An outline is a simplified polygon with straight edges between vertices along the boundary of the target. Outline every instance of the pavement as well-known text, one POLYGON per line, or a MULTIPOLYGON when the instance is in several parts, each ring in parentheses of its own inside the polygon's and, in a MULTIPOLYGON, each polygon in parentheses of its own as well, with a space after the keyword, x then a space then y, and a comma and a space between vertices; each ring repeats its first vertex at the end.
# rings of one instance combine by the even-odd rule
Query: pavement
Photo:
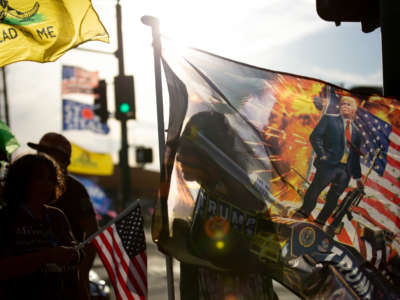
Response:
MULTIPOLYGON (((163 253, 159 252, 156 245, 152 242, 150 230, 145 230, 147 246, 148 268, 148 300, 168 300, 168 293, 166 271, 166 259, 163 253)), ((280 300, 295 300, 302 299, 295 295, 283 286, 276 282, 274 282, 274 288, 280 300)), ((175 300, 180 300, 179 285, 180 276, 179 271, 179 262, 173 259, 174 287, 175 300)), ((101 278, 109 282, 108 275, 100 259, 97 256, 93 268, 101 278)), ((116 300, 115 296, 110 283, 111 291, 111 300, 116 300)))

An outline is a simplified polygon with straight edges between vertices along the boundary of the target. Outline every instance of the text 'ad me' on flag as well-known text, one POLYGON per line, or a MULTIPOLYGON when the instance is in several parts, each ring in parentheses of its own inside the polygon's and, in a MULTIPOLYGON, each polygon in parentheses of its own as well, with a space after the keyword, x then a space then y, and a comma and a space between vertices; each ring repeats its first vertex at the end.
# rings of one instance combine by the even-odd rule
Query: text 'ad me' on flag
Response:
POLYGON ((24 61, 49 62, 54 61, 70 49, 76 47, 85 42, 95 40, 109 43, 108 34, 89 0, 37 0, 35 1, 2 1, 0 16, 0 32, 2 33, 0 39, 0 68, 13 62, 24 61))
POLYGON ((139 299, 143 300, 147 298, 147 261, 145 237, 140 206, 138 205, 118 221, 108 227, 93 240, 93 242, 102 261, 107 270, 113 286, 115 294, 118 300, 135 300, 139 299))

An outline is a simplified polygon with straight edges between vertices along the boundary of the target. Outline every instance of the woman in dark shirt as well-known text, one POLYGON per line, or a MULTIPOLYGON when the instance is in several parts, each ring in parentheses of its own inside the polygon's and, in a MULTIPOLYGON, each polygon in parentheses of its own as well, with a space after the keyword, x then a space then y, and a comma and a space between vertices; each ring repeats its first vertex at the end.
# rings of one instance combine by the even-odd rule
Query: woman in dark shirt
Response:
POLYGON ((11 164, 6 179, 4 189, 4 199, 6 203, 6 207, 0 211, 0 229, 2 238, 0 244, 0 295, 0 299, 79 299, 75 288, 78 280, 75 265, 79 259, 79 252, 74 249, 75 243, 68 221, 62 211, 49 205, 55 201, 62 193, 64 188, 64 179, 56 164, 48 156, 29 154, 21 157, 11 164))

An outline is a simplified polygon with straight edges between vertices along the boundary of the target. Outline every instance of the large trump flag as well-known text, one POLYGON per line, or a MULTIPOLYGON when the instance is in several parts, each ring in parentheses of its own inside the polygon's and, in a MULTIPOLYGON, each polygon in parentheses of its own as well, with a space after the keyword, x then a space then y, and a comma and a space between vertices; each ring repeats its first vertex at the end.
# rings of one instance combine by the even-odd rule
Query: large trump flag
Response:
POLYGON ((108 42, 108 34, 100 21, 98 16, 92 6, 91 1, 87 0, 14 0, 12 1, 1 1, 0 10, 0 67, 14 62, 27 60, 31 61, 44 62, 54 61, 64 54, 68 50, 79 45, 84 42, 94 40, 108 42))
MULTIPOLYGON (((163 182, 159 205, 153 220, 153 238, 164 251, 182 262, 219 270, 238 272, 263 273, 280 282, 300 297, 310 299, 327 299, 334 296, 343 299, 398 299, 400 236, 400 104, 398 100, 374 95, 360 95, 319 80, 255 67, 194 49, 178 47, 170 41, 163 40, 162 60, 169 92, 169 124, 162 173, 163 182), (309 216, 300 217, 296 212, 306 200, 305 195, 312 182, 330 174, 337 167, 351 178, 339 199, 337 208, 323 224, 317 224, 316 218, 327 204, 329 186, 318 195, 315 205, 309 216), (345 112, 340 101, 351 104, 354 111, 347 143, 342 119, 345 112), (318 153, 324 151, 332 167, 317 177, 318 153), (310 139, 319 130, 333 131, 336 125, 339 130, 332 136, 324 136, 315 146, 310 139), (334 163, 335 152, 328 149, 332 141, 337 141, 338 152, 343 151, 339 161, 334 163), (360 173, 363 189, 359 188, 357 180, 360 173), (350 171, 353 167, 361 173, 350 171)), ((339 184, 341 178, 334 178, 333 185, 339 184)))

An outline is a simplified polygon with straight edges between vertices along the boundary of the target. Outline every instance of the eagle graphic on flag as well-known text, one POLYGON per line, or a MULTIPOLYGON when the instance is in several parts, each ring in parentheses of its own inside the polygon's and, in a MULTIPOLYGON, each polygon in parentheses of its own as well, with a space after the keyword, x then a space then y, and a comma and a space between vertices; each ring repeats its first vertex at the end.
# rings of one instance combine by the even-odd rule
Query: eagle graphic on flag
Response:
POLYGON ((398 299, 400 238, 399 234, 400 142, 400 100, 372 95, 358 95, 344 89, 316 79, 263 69, 227 59, 201 50, 180 47, 168 40, 163 40, 162 59, 169 92, 169 118, 159 203, 153 217, 153 238, 162 250, 184 263, 217 271, 267 274, 301 297, 311 299, 328 299, 328 295, 341 295, 350 299, 398 299), (315 208, 307 218, 295 218, 295 213, 304 201, 304 196, 315 176, 315 154, 309 138, 322 118, 339 119, 339 100, 345 96, 353 99, 357 109, 352 131, 359 132, 362 138, 358 151, 363 188, 354 199, 348 196, 357 189, 355 177, 350 179, 346 189, 340 196, 337 207, 346 207, 345 214, 331 214, 324 227, 314 221, 326 203, 327 187, 319 195, 315 208), (331 230, 327 230, 331 224, 341 224, 331 230))

